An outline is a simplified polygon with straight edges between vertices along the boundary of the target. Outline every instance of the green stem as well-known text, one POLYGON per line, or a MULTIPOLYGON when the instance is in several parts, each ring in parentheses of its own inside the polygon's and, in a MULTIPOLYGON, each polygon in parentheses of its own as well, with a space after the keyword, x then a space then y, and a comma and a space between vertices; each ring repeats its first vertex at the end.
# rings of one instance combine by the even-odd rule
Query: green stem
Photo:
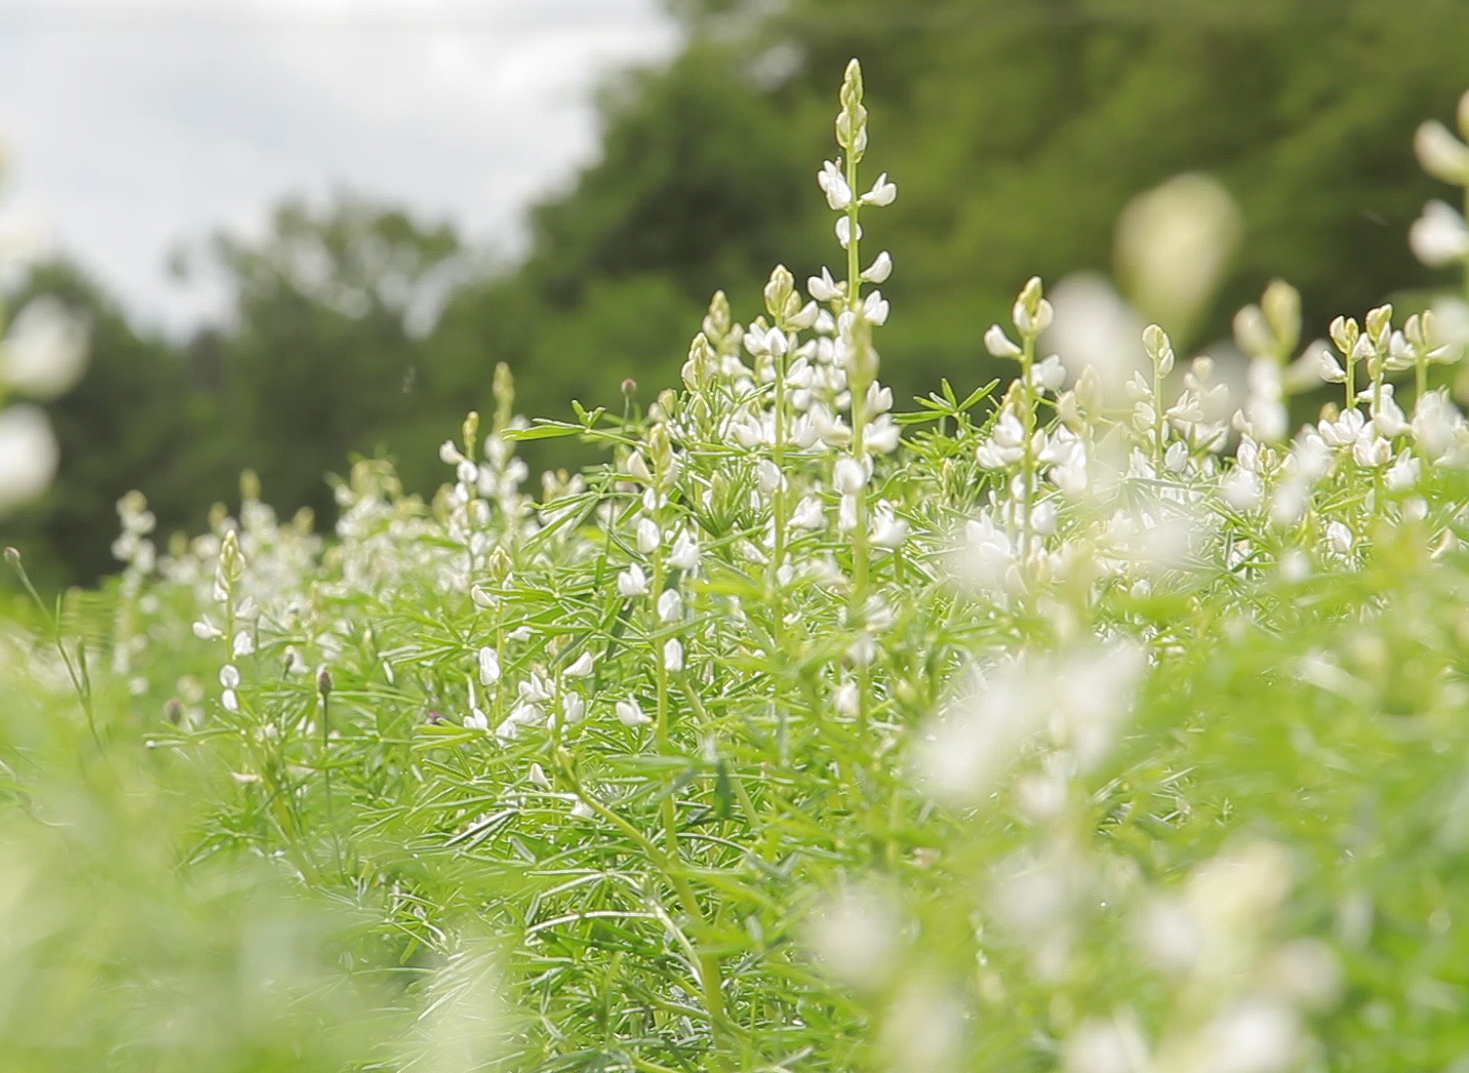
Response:
MULTIPOLYGON (((632 824, 585 792, 569 764, 558 762, 558 768, 571 785, 578 798, 633 840, 673 887, 682 909, 701 932, 708 930, 708 921, 687 878, 683 875, 676 858, 668 856, 632 824)), ((721 1046, 726 1015, 722 991, 722 967, 717 955, 705 953, 699 955, 700 987, 710 1021, 716 1065, 722 1069, 728 1065, 721 1046)))
POLYGON ((1023 348, 1020 357, 1020 414, 1023 431, 1022 456, 1022 516, 1019 520, 1020 551, 1022 564, 1027 561, 1030 551, 1030 518, 1033 504, 1036 462, 1033 452, 1032 443, 1036 420, 1031 371, 1034 361, 1035 337, 1028 333, 1023 338, 1023 348))

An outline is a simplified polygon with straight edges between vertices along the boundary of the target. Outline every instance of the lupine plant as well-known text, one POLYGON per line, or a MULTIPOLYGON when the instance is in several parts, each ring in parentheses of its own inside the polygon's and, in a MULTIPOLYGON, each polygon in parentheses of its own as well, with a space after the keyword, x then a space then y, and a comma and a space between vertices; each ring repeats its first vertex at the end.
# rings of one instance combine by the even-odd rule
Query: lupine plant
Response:
MULTIPOLYGON (((1022 286, 1009 322, 974 335, 1016 371, 1008 386, 944 387, 902 415, 878 376, 891 256, 864 248, 864 222, 898 195, 888 176, 863 177, 869 127, 856 62, 841 85, 835 156, 817 175, 846 265, 805 282, 776 267, 748 324, 716 294, 681 376, 645 413, 576 409, 574 421, 523 421, 502 366, 488 423, 473 413, 439 452, 451 478, 431 503, 403 494, 387 462, 359 461, 336 489, 342 516, 330 540, 274 515, 247 474, 237 517, 219 507, 206 534, 156 549, 143 497, 121 501, 120 579, 45 610, 55 629, 5 637, 12 701, 0 761, 7 804, 0 871, 0 1038, 26 1069, 1067 1070, 1073 1073, 1264 1073, 1302 1069, 1461 1069, 1469 1058, 1469 680, 1469 579, 1464 551, 1469 430, 1442 381, 1463 353, 1462 306, 1422 309, 1398 324, 1389 305, 1330 324, 1331 350, 1304 346, 1299 296, 1277 280, 1234 323, 1249 368, 1241 397, 1207 356, 1183 362, 1159 327, 1143 337, 1149 368, 1116 385, 1045 352, 1052 310, 1038 278, 1022 286), (565 435, 600 446, 608 460, 579 474, 547 473, 533 496, 517 444, 565 435), (1342 392, 1292 436, 1290 392, 1325 381, 1342 392), (92 669, 70 702, 68 669, 92 669)), ((1437 126, 1418 140, 1435 176, 1469 180, 1469 149, 1437 126)))

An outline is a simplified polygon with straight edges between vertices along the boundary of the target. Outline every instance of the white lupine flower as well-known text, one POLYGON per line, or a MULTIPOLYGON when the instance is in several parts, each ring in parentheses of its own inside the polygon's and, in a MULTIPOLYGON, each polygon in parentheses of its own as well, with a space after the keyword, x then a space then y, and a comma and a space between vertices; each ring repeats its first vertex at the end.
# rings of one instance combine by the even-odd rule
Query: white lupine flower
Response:
POLYGON ((871 419, 892 409, 893 403, 893 395, 890 388, 884 387, 873 381, 869 386, 864 399, 864 412, 871 419))
POLYGON ((688 572, 698 571, 701 561, 701 553, 699 545, 695 537, 689 531, 683 531, 674 542, 672 549, 667 558, 668 563, 675 568, 688 572))
POLYGON ((1187 467, 1190 455, 1187 445, 1181 441, 1175 441, 1167 448, 1164 458, 1164 465, 1173 472, 1182 473, 1187 467))
POLYGON ((643 517, 638 522, 636 528, 636 535, 637 547, 642 554, 648 555, 655 551, 661 543, 662 535, 657 525, 651 518, 643 517))
POLYGON ((70 312, 62 302, 52 296, 42 296, 31 300, 15 318, 0 347, 0 384, 37 399, 51 399, 73 386, 81 375, 86 363, 88 347, 88 329, 85 322, 70 312))
POLYGON ((540 789, 547 790, 551 789, 552 785, 550 780, 545 773, 541 765, 537 762, 533 762, 530 767, 528 773, 529 780, 540 789))
POLYGON ((902 928, 898 913, 889 900, 875 890, 847 889, 825 906, 807 927, 805 941, 829 973, 850 986, 865 990, 877 988, 891 975, 895 965, 902 928))
POLYGON ((1392 456, 1391 446, 1388 441, 1375 434, 1375 429, 1368 425, 1370 432, 1358 438, 1352 446, 1352 455, 1358 465, 1369 468, 1378 468, 1387 464, 1392 456))
POLYGON ((446 440, 441 444, 438 452, 440 460, 446 465, 457 466, 467 460, 456 444, 451 440, 446 440))
POLYGON ((1301 432, 1293 443, 1289 457, 1291 467, 1304 481, 1313 482, 1321 478, 1329 468, 1331 460, 1327 442, 1315 431, 1308 427, 1301 432))
POLYGON ((881 326, 886 322, 890 309, 889 303, 883 299, 880 291, 874 289, 864 299, 862 308, 864 319, 873 324, 881 326))
POLYGON ((835 162, 827 160, 824 164, 822 170, 818 175, 818 184, 825 195, 830 208, 835 211, 843 211, 850 207, 853 197, 853 192, 841 170, 835 162))
POLYGON ((825 515, 823 506, 819 499, 813 496, 807 496, 800 501, 793 512, 790 521, 792 527, 798 529, 819 529, 825 525, 825 515))
POLYGON ((646 576, 638 564, 634 563, 618 575, 617 584, 620 594, 626 597, 637 597, 647 593, 648 589, 646 576))
POLYGON ((1317 424, 1322 439, 1330 446, 1341 447, 1354 445, 1360 437, 1371 435, 1365 418, 1359 410, 1354 408, 1343 411, 1335 421, 1323 419, 1317 424))
POLYGON ((844 496, 854 496, 860 493, 866 485, 868 478, 866 467, 860 462, 849 456, 844 456, 836 462, 833 472, 833 487, 844 496))
POLYGON ((238 713, 239 709, 238 697, 234 688, 226 688, 221 695, 221 703, 225 710, 231 713, 238 713))
POLYGON ((1237 466, 1227 473, 1221 481, 1220 488, 1221 494, 1225 501, 1233 509, 1246 512, 1258 509, 1264 501, 1264 485, 1260 478, 1254 473, 1244 468, 1237 466))
POLYGON ((897 517, 888 505, 881 504, 874 510, 871 521, 871 541, 877 547, 896 548, 902 545, 909 535, 910 527, 906 521, 897 517))
POLYGON ((647 485, 652 484, 654 480, 653 476, 640 450, 634 450, 629 456, 626 463, 626 469, 628 474, 640 483, 647 485))
POLYGON ((1048 300, 1040 299, 1033 317, 1030 311, 1023 302, 1017 301, 1012 308, 1012 320, 1016 328, 1023 336, 1043 334, 1052 324, 1054 317, 1054 309, 1048 300))
POLYGON ((1436 461, 1449 451, 1454 444, 1457 431, 1464 421, 1443 392, 1435 391, 1427 394, 1417 400, 1411 425, 1412 432, 1420 452, 1431 461, 1436 461))
POLYGON ((841 684, 833 692, 833 706, 837 713, 848 718, 856 717, 860 711, 860 693, 855 682, 848 681, 841 684))
POLYGON ((595 810, 585 801, 579 797, 573 797, 573 806, 570 811, 570 815, 577 818, 591 818, 596 815, 595 810))
POLYGON ((1410 246, 1416 257, 1426 265, 1438 267, 1461 261, 1469 254, 1469 227, 1458 211, 1441 201, 1435 200, 1426 205, 1421 216, 1411 226, 1409 234, 1410 246))
POLYGON ((980 465, 987 469, 1001 469, 1020 461, 1024 454, 1025 433, 1022 422, 1008 406, 1002 411, 991 432, 991 439, 977 448, 976 457, 980 465))
POLYGON ((824 404, 814 403, 808 413, 817 436, 827 445, 833 447, 841 447, 847 445, 851 438, 851 430, 840 417, 832 414, 824 404))
POLYGON ((19 404, 0 409, 0 515, 22 504, 38 498, 50 486, 59 462, 59 449, 45 412, 32 404, 19 404))
POLYGON ((860 277, 862 281, 877 285, 884 283, 891 275, 893 264, 892 259, 888 251, 882 251, 868 268, 861 273, 860 277))
POLYGON ((236 658, 252 654, 255 650, 254 638, 249 631, 243 629, 236 632, 231 645, 232 658, 236 658))
POLYGON ((1326 528, 1326 536, 1328 543, 1333 550, 1342 555, 1347 555, 1352 551, 1355 541, 1352 531, 1343 523, 1339 521, 1331 521, 1326 528))
POLYGON ((676 638, 670 638, 663 647, 663 665, 665 670, 674 673, 681 672, 684 667, 684 651, 681 642, 676 638))
POLYGON ((565 722, 569 725, 575 724, 583 718, 585 711, 585 703, 579 693, 575 691, 567 691, 562 697, 562 711, 565 722))
POLYGON ((1369 400, 1372 423, 1378 433, 1389 438, 1405 434, 1410 429, 1410 425, 1394 397, 1393 384, 1382 384, 1376 392, 1369 388, 1360 396, 1369 400))
POLYGON ((223 630, 214 624, 206 615, 192 624, 192 631, 197 638, 207 641, 221 639, 224 635, 223 630))
POLYGON ((750 448, 771 444, 773 440, 773 425, 767 426, 765 422, 755 415, 745 414, 731 424, 731 432, 742 446, 750 448))
POLYGON ((553 692, 551 682, 533 670, 530 677, 518 684, 518 693, 522 701, 529 704, 537 704, 550 700, 553 692))
POLYGON ((1029 526, 1032 532, 1042 536, 1051 536, 1056 532, 1058 520, 1058 512, 1054 502, 1049 499, 1036 504, 1030 513, 1029 526))
POLYGON ((1044 390, 1054 393, 1059 391, 1065 382, 1067 371, 1059 355, 1052 355, 1033 366, 1031 371, 1033 382, 1044 390))
POLYGON ((821 302, 829 302, 842 296, 843 292, 841 285, 835 282, 829 268, 823 267, 820 276, 813 276, 808 278, 807 285, 808 292, 812 299, 821 302))
POLYGON ((463 724, 465 728, 483 731, 488 731, 489 727, 488 716, 481 710, 477 708, 472 708, 469 714, 464 717, 463 724))
MULTIPOLYGON (((834 230, 839 243, 842 249, 847 249, 852 239, 852 229, 850 216, 843 216, 836 219, 834 230)), ((856 229, 856 239, 860 241, 864 234, 864 230, 859 223, 856 229)))
POLYGON ((643 711, 634 697, 624 701, 618 701, 615 705, 615 714, 618 721, 628 727, 635 727, 648 724, 652 721, 643 711))
POLYGON ((232 664, 225 664, 221 669, 218 676, 221 686, 228 690, 238 689, 242 678, 237 668, 232 664))
POLYGON ((984 336, 984 344, 988 352, 994 357, 1014 359, 1020 357, 1024 351, 1009 338, 999 324, 993 324, 986 332, 984 336))
POLYGON ((1276 490, 1271 505, 1270 515, 1272 523, 1281 528, 1287 528, 1296 524, 1303 516, 1310 491, 1304 478, 1297 476, 1282 482, 1276 490))
POLYGON ((1015 548, 1008 534, 986 514, 966 523, 964 534, 965 538, 954 559, 954 569, 959 578, 986 592, 999 593, 1004 591, 1010 582, 1010 573, 1015 564, 1015 548))
POLYGON ((1322 380, 1328 383, 1345 383, 1346 375, 1344 370, 1333 353, 1326 346, 1316 349, 1316 374, 1322 380))
POLYGON ((683 602, 679 590, 675 588, 669 588, 664 591, 658 599, 656 607, 659 620, 665 624, 669 624, 677 621, 682 617, 683 609, 683 602))
POLYGON ((498 653, 492 647, 484 646, 479 649, 477 655, 479 677, 482 684, 488 687, 499 681, 501 675, 501 668, 498 653))
POLYGON ((1417 484, 1421 474, 1421 461, 1405 449, 1400 451, 1396 459, 1385 474, 1385 484, 1391 491, 1404 491, 1411 488, 1417 484))
POLYGON ((807 303, 795 314, 788 319, 788 325, 792 331, 804 331, 813 327, 823 312, 815 301, 807 303))
POLYGON ((864 431, 864 445, 880 455, 890 453, 896 449, 900 441, 901 428, 885 413, 869 424, 864 431))
POLYGON ((880 207, 890 206, 895 200, 897 195, 897 186, 888 180, 887 173, 883 171, 868 192, 862 196, 861 200, 863 204, 880 207))
POLYGON ((587 677, 592 673, 594 664, 593 657, 589 651, 584 651, 576 660, 565 669, 564 675, 573 678, 587 677))
POLYGON ((778 466, 771 459, 761 459, 756 466, 756 482, 761 492, 768 496, 772 494, 784 484, 784 479, 778 466))
POLYGON ((1469 182, 1469 149, 1440 122, 1432 120, 1421 124, 1415 135, 1414 144, 1415 151, 1421 165, 1432 176, 1448 183, 1462 186, 1469 182))
POLYGON ((1058 487, 1069 494, 1075 495, 1085 491, 1089 484, 1086 449, 1084 443, 1068 428, 1061 426, 1049 440, 1044 450, 1037 455, 1039 461, 1050 466, 1045 475, 1058 487))

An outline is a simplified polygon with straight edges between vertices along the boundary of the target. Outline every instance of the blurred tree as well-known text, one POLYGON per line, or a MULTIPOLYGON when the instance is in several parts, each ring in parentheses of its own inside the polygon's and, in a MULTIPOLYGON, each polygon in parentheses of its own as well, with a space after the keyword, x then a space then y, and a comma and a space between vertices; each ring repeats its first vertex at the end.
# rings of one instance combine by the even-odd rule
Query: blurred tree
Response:
POLYGON ((145 482, 162 526, 198 528, 209 502, 199 490, 216 475, 200 471, 201 444, 211 426, 212 401, 191 383, 183 356, 163 338, 137 334, 116 305, 82 270, 60 261, 35 268, 17 298, 16 309, 34 294, 54 294, 90 322, 91 343, 88 370, 78 386, 47 405, 63 453, 57 480, 42 501, 0 521, 0 544, 16 544, 26 555, 33 575, 49 587, 92 579, 114 567, 109 547, 116 531, 115 501, 132 488, 145 482))
POLYGON ((256 246, 222 235, 213 250, 236 294, 232 327, 219 333, 211 346, 220 403, 220 434, 211 452, 215 464, 254 469, 262 479, 266 499, 285 511, 309 505, 328 521, 335 513, 325 474, 343 470, 349 453, 374 454, 397 448, 410 469, 429 458, 444 429, 443 413, 465 401, 455 397, 457 371, 442 369, 423 340, 460 267, 461 245, 450 227, 423 227, 406 215, 344 194, 320 211, 290 200, 276 211, 271 232, 256 246), (422 417, 431 413, 433 431, 425 438, 422 417))

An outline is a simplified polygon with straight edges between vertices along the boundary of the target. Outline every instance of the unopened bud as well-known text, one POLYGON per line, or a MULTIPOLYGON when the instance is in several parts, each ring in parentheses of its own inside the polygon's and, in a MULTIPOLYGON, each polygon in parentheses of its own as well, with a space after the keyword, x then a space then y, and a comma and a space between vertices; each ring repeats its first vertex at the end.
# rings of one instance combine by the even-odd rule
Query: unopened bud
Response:
POLYGON ((1367 312, 1365 320, 1367 333, 1372 339, 1374 346, 1384 348, 1391 329, 1391 321, 1394 309, 1390 303, 1367 312))
POLYGON ((1143 340, 1146 351, 1159 375, 1166 376, 1173 369, 1175 356, 1168 334, 1159 326, 1155 324, 1145 328, 1143 340))
POLYGON ((513 566, 512 561, 503 547, 496 547, 488 559, 487 568, 492 578, 502 584, 509 576, 513 566))
POLYGON ((731 328, 732 314, 727 297, 723 291, 717 291, 712 297, 708 311, 701 325, 704 335, 717 346, 724 341, 731 328))
POLYGON ((1355 319, 1339 316, 1332 321, 1329 327, 1329 335, 1339 351, 1345 355, 1351 354, 1355 347, 1360 336, 1360 329, 1355 319))
POLYGON ((181 725, 183 713, 183 706, 181 701, 176 697, 172 697, 165 703, 165 716, 169 723, 175 726, 181 725))
POLYGON ((1274 280, 1267 287, 1262 298, 1261 307, 1267 322, 1274 333, 1279 347, 1280 356, 1284 358, 1294 351, 1300 340, 1301 320, 1301 302, 1299 292, 1290 284, 1282 280, 1274 280))
POLYGON ((514 401, 514 378, 508 365, 504 361, 496 364, 492 382, 492 392, 497 404, 497 412, 508 416, 514 401))
POLYGON ((788 301, 794 296, 794 279, 790 271, 783 265, 778 264, 772 272, 763 292, 766 308, 772 319, 779 321, 787 312, 788 301))
POLYGON ((18 548, 11 546, 6 546, 4 550, 4 559, 13 567, 18 567, 22 559, 21 553, 18 548))
POLYGON ((477 411, 470 411, 464 419, 461 430, 466 457, 472 460, 475 454, 475 446, 477 439, 480 422, 480 417, 477 411))
POLYGON ((317 689, 322 698, 325 699, 333 692, 333 680, 328 668, 324 667, 319 671, 317 678, 317 689))

